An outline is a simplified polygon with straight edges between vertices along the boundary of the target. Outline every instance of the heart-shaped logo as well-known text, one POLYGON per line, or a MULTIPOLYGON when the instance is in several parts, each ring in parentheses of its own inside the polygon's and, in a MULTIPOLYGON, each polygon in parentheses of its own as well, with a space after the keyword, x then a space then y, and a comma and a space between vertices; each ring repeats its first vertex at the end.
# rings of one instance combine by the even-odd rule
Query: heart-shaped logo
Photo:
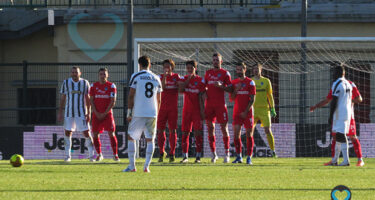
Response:
POLYGON ((77 24, 81 18, 89 16, 89 15, 85 13, 81 13, 73 17, 68 25, 68 32, 72 41, 76 44, 75 45, 89 57, 93 60, 96 61, 100 60, 102 58, 110 52, 120 41, 123 35, 124 31, 124 26, 122 21, 119 16, 109 13, 102 15, 110 18, 114 21, 116 25, 115 30, 111 37, 100 47, 98 48, 94 48, 87 43, 79 34, 77 30, 77 24))
POLYGON ((340 186, 336 186, 331 192, 331 200, 351 200, 352 195, 350 189, 347 187, 343 185, 338 185, 340 186), (343 193, 344 192, 346 193, 343 193), (344 195, 341 195, 342 194, 344 195), (343 198, 340 198, 341 197, 343 198))

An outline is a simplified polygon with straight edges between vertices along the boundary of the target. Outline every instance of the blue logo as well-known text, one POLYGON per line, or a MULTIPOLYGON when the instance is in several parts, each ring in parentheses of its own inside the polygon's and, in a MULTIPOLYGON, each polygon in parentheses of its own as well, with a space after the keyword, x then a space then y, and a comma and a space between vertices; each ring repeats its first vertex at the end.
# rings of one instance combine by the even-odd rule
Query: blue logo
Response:
POLYGON ((81 13, 73 17, 68 25, 68 32, 71 39, 80 50, 84 52, 87 56, 91 58, 92 60, 97 61, 99 60, 109 53, 120 41, 123 35, 124 31, 124 25, 121 19, 116 15, 108 13, 103 15, 110 18, 114 21, 116 25, 115 30, 111 37, 100 47, 99 48, 95 48, 89 45, 80 35, 77 30, 77 24, 81 18, 89 16, 89 15, 85 13, 81 13))
POLYGON ((218 74, 218 77, 221 77, 221 74, 218 74))
POLYGON ((264 83, 262 81, 261 83, 262 87, 264 83))
POLYGON ((106 87, 103 89, 106 91, 109 89, 106 87))
POLYGON ((174 83, 176 80, 176 78, 173 78, 174 83))
POLYGON ((244 83, 242 83, 242 87, 245 87, 247 85, 244 83))
POLYGON ((195 85, 198 85, 198 82, 194 82, 195 85))
POLYGON ((332 189, 331 194, 331 200, 339 200, 337 196, 338 192, 345 192, 346 194, 346 198, 345 196, 344 200, 351 200, 352 195, 350 189, 347 187, 343 185, 340 185, 336 186, 336 187, 332 189))

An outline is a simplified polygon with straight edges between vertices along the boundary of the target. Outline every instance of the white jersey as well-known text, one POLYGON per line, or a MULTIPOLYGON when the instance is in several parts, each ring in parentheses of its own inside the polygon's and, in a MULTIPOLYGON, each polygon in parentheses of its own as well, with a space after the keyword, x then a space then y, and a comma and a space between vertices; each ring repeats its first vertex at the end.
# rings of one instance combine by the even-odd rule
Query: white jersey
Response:
POLYGON ((133 74, 130 81, 129 86, 136 90, 135 95, 134 101, 133 116, 136 117, 157 117, 158 107, 157 97, 157 93, 162 92, 162 88, 160 78, 149 70, 143 70, 133 74))
POLYGON ((85 95, 88 95, 88 92, 90 88, 90 85, 88 81, 84 79, 80 78, 78 82, 74 82, 72 78, 70 78, 65 80, 64 81, 61 88, 60 93, 66 95, 65 112, 65 117, 84 117, 86 114, 86 106, 85 95))
POLYGON ((339 78, 333 83, 332 88, 332 95, 338 97, 337 106, 333 116, 333 121, 350 121, 353 112, 352 111, 352 95, 353 87, 351 83, 347 80, 344 78, 339 78))

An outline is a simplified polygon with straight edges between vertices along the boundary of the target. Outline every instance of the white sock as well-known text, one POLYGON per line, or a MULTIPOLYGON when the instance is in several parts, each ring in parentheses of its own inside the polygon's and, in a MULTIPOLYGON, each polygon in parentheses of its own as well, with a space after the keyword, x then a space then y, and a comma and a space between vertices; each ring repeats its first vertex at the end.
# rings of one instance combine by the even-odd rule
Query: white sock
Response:
POLYGON ((128 140, 128 152, 129 164, 129 168, 134 169, 135 169, 135 162, 136 148, 135 141, 133 140, 128 140))
POLYGON ((148 168, 149 167, 153 156, 154 150, 154 141, 150 141, 152 142, 147 142, 146 153, 146 162, 145 160, 144 168, 148 168))
POLYGON ((341 152, 341 144, 343 143, 337 142, 336 141, 335 150, 335 154, 333 158, 332 159, 332 163, 337 163, 341 152))
POLYGON ((349 163, 349 159, 348 146, 348 142, 344 143, 342 143, 341 146, 341 150, 343 154, 344 161, 342 162, 347 163, 349 163))
POLYGON ((201 157, 201 152, 197 152, 196 155, 196 157, 201 157))
POLYGON ((94 154, 94 150, 92 141, 90 137, 86 137, 85 140, 85 145, 88 149, 89 158, 91 159, 92 158, 94 154))
POLYGON ((188 153, 184 153, 184 155, 183 153, 184 157, 188 158, 188 153))
POLYGON ((64 136, 64 142, 65 152, 65 156, 71 158, 71 147, 72 141, 71 143, 72 138, 71 136, 69 137, 65 135, 64 136))

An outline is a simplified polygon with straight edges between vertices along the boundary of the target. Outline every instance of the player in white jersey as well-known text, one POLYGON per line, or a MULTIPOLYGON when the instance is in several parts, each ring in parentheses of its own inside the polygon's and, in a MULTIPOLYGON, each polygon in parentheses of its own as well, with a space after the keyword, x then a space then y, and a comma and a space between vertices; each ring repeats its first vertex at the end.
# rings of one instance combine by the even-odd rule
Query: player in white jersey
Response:
POLYGON ((348 134, 349 130, 352 113, 352 92, 353 88, 349 81, 345 79, 345 70, 343 66, 339 66, 335 68, 335 73, 337 80, 333 83, 332 88, 332 94, 333 98, 331 104, 329 122, 332 126, 332 132, 336 132, 336 145, 335 154, 334 158, 332 162, 336 163, 342 150, 344 161, 338 165, 341 166, 349 166, 348 140, 347 139, 346 134, 348 134))
POLYGON ((63 108, 65 108, 64 128, 65 132, 64 140, 65 150, 65 162, 71 162, 72 131, 78 131, 82 132, 85 137, 85 144, 88 148, 89 158, 91 162, 95 161, 93 157, 94 155, 92 138, 89 132, 90 113, 90 106, 89 93, 90 85, 88 81, 84 79, 80 78, 81 72, 79 67, 72 67, 71 72, 71 78, 66 79, 63 83, 60 91, 61 95, 60 104, 58 115, 58 121, 62 122, 63 116, 63 108))
POLYGON ((149 167, 153 156, 154 148, 154 142, 156 134, 156 125, 157 115, 159 111, 161 100, 161 96, 162 88, 160 78, 149 70, 151 65, 150 58, 146 56, 141 56, 138 60, 140 71, 132 75, 129 85, 130 89, 128 97, 128 104, 127 119, 129 123, 128 132, 128 148, 129 166, 122 172, 135 172, 136 170, 135 162, 136 148, 135 141, 140 139, 142 132, 144 132, 147 144, 146 153, 146 160, 144 166, 144 172, 150 172, 149 167))

